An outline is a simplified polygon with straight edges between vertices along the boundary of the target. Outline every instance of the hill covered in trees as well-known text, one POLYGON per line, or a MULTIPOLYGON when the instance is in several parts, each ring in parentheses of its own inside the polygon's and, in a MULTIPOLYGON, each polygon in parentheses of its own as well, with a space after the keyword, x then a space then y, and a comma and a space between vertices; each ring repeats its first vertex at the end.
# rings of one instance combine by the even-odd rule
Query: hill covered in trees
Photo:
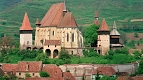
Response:
MULTIPOLYGON (((143 29, 142 25, 143 26, 142 22, 129 22, 133 19, 136 19, 143 18, 143 7, 142 9, 143 3, 142 5, 143 1, 141 0, 66 0, 66 5, 69 11, 72 12, 79 26, 81 31, 84 32, 86 27, 93 23, 95 10, 96 11, 98 11, 99 15, 99 21, 101 22, 103 17, 104 18, 105 18, 110 28, 111 28, 112 25, 114 20, 115 20, 117 24, 117 28, 121 30, 126 30, 133 29, 140 26, 143 29)), ((0 34, 1 38, 4 34, 7 34, 9 36, 14 36, 15 39, 19 39, 19 28, 21 25, 23 18, 25 12, 28 12, 29 18, 31 22, 32 27, 35 28, 35 24, 36 18, 39 18, 41 20, 44 16, 46 12, 47 12, 51 5, 57 3, 65 1, 63 0, 0 0, 0 34)), ((140 28, 139 29, 137 28, 136 30, 140 30, 140 28)))

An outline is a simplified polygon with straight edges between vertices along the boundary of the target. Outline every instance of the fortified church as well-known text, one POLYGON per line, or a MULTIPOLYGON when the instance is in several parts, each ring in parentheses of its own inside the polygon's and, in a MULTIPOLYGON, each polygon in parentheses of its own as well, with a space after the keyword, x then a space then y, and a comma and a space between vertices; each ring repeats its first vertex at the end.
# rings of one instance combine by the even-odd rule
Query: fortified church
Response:
MULTIPOLYGON (((35 41, 34 43, 32 39, 32 33, 33 29, 30 24, 30 22, 28 18, 28 14, 26 12, 25 14, 22 25, 19 30, 20 30, 20 49, 42 49, 44 53, 45 53, 51 58, 57 58, 62 47, 64 47, 67 51, 68 49, 69 54, 73 54, 82 56, 82 49, 84 49, 83 42, 83 37, 81 33, 78 28, 78 26, 71 12, 70 13, 66 7, 65 2, 64 0, 64 2, 55 4, 52 5, 41 21, 38 20, 38 17, 36 21, 35 41), (33 46, 32 42, 33 43, 35 44, 33 46)), ((97 52, 103 55, 107 52, 108 52, 110 48, 117 47, 121 47, 124 45, 121 45, 119 41, 120 35, 116 29, 116 24, 114 21, 113 29, 110 33, 110 31, 106 22, 104 18, 101 24, 100 23, 98 20, 98 13, 96 13, 95 16, 94 24, 99 25, 100 25, 100 27, 98 31, 97 49, 96 47, 97 52)))

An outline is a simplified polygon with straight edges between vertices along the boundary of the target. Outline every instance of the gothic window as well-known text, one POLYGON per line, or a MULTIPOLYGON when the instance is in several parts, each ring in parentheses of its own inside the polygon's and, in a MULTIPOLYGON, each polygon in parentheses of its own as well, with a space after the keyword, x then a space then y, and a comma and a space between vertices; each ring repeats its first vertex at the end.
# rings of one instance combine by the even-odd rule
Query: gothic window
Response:
POLYGON ((69 40, 69 34, 67 32, 67 43, 69 40))
POLYGON ((72 33, 72 42, 74 42, 74 33, 72 33))

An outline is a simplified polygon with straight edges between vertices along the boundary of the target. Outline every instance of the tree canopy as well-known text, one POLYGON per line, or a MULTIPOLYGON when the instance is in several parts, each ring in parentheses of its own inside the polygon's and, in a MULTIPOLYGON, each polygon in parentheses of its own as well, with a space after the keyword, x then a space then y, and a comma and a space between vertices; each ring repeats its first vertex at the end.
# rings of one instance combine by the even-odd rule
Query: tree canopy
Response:
POLYGON ((84 38, 85 36, 85 40, 86 42, 84 43, 89 44, 94 43, 97 39, 98 36, 97 31, 99 27, 99 26, 94 25, 96 24, 91 24, 93 25, 88 26, 85 31, 84 36, 85 34, 84 38))

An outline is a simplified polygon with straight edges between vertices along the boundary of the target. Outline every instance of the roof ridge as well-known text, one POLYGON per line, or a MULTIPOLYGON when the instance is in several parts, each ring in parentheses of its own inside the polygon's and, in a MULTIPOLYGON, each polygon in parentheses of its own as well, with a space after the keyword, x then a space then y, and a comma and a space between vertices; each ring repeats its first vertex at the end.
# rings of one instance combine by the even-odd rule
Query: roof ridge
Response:
POLYGON ((99 29, 97 30, 100 31, 109 31, 108 25, 107 24, 105 18, 103 18, 102 23, 99 29))

